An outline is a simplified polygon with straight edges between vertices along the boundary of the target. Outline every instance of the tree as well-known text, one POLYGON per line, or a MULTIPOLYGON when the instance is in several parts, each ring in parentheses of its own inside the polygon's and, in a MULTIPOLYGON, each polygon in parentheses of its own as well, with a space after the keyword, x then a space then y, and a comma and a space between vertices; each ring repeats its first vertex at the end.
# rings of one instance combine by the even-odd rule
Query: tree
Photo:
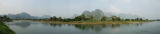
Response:
POLYGON ((138 18, 134 19, 137 21, 140 19, 138 18))
POLYGON ((51 18, 50 16, 49 20, 53 20, 52 16, 51 18))
POLYGON ((142 21, 144 19, 141 18, 138 20, 142 21))
POLYGON ((63 22, 65 22, 76 21, 73 19, 66 18, 68 19, 62 19, 63 22))
POLYGON ((60 17, 59 16, 58 21, 61 21, 63 19, 60 17))
POLYGON ((87 18, 86 19, 85 15, 81 14, 83 15, 78 16, 74 18, 76 21, 86 20, 87 18))
POLYGON ((111 17, 113 21, 120 21, 121 20, 120 17, 114 16, 111 17))
POLYGON ((104 15, 101 19, 101 21, 106 21, 107 17, 105 16, 104 15))
POLYGON ((6 16, 0 17, 0 21, 4 22, 13 21, 5 15, 6 16))
POLYGON ((57 21, 58 20, 56 16, 54 16, 50 18, 50 20, 57 21))
POLYGON ((132 19, 125 19, 125 21, 130 21, 132 19))
POLYGON ((140 21, 144 20, 141 18, 136 18, 135 20, 140 21))
POLYGON ((90 16, 89 20, 93 20, 95 18, 92 16, 90 16))

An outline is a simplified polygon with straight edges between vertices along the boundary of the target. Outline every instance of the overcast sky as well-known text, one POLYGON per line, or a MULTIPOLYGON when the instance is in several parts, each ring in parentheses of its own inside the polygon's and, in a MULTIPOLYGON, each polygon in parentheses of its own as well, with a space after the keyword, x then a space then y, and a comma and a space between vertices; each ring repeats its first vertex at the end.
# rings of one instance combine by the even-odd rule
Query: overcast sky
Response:
POLYGON ((85 10, 89 10, 91 11, 95 9, 100 9, 104 11, 105 12, 123 13, 129 14, 133 14, 149 18, 160 18, 160 0, 0 0, 0 14, 15 14, 23 12, 26 12, 34 16, 48 15, 55 16, 70 17, 74 15, 75 14, 80 14, 85 10))

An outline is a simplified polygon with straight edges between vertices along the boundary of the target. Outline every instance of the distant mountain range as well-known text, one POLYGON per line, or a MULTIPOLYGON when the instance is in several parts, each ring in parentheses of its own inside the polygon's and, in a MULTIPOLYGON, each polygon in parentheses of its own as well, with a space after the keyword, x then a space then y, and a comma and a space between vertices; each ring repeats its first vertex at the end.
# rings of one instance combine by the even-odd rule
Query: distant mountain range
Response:
POLYGON ((45 15, 40 17, 36 16, 32 16, 29 14, 25 12, 21 12, 23 13, 15 14, 11 14, 5 15, 8 17, 12 19, 38 19, 49 18, 51 16, 45 15))
POLYGON ((102 10, 98 9, 95 10, 91 12, 86 10, 82 13, 82 14, 86 16, 86 18, 90 18, 91 16, 95 19, 100 19, 104 16, 104 12, 102 10))
POLYGON ((103 17, 104 16, 110 17, 115 16, 119 17, 123 19, 130 19, 141 18, 143 18, 137 15, 127 14, 118 13, 120 14, 109 12, 103 12, 102 10, 98 9, 95 10, 90 12, 90 11, 85 10, 82 14, 86 15, 87 18, 91 16, 96 17, 96 19, 99 19, 103 17))
MULTIPOLYGON (((85 10, 82 14, 84 14, 87 18, 91 18, 89 17, 92 16, 96 19, 100 19, 104 16, 110 17, 115 16, 117 16, 124 19, 130 19, 141 18, 143 18, 137 15, 128 14, 124 14, 118 13, 120 14, 109 12, 103 12, 102 10, 98 9, 97 9, 93 11, 89 11, 85 10)), ((25 12, 21 12, 23 13, 15 14, 11 14, 5 15, 8 17, 12 19, 38 19, 48 18, 52 17, 48 15, 38 16, 32 16, 29 14, 25 12)), ((76 14, 74 15, 72 15, 74 16, 70 18, 73 18, 80 15, 76 14)), ((0 16, 2 16, 1 14, 0 16)))
POLYGON ((141 18, 145 18, 137 15, 131 14, 118 13, 106 12, 105 11, 104 15, 109 17, 114 16, 115 16, 125 19, 130 19, 141 18))

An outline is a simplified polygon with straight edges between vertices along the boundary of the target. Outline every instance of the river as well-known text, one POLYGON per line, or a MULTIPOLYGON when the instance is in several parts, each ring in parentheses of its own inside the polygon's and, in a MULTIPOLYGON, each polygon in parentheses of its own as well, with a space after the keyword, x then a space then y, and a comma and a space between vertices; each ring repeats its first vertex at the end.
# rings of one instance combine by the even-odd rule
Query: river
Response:
POLYGON ((81 25, 67 24, 54 24, 39 22, 25 21, 21 21, 21 20, 19 21, 7 22, 6 25, 7 25, 14 31, 18 34, 160 34, 160 21, 149 22, 145 23, 133 24, 105 24, 101 25, 103 24, 99 25, 81 25))

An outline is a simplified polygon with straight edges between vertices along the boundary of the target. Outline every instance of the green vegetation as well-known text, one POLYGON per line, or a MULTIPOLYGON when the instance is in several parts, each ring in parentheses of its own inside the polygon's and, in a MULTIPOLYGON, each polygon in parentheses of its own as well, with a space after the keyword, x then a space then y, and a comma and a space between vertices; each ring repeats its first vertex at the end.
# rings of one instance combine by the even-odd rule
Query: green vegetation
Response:
POLYGON ((7 26, 2 22, 7 22, 12 20, 6 16, 2 16, 4 17, 0 17, 0 34, 15 34, 15 32, 14 32, 7 26))
POLYGON ((123 19, 119 17, 115 16, 110 17, 104 16, 104 14, 102 10, 98 9, 95 10, 91 12, 86 10, 80 15, 73 18, 63 18, 54 16, 47 19, 41 19, 43 20, 51 22, 55 22, 58 23, 56 22, 67 23, 72 23, 76 24, 79 23, 103 23, 101 24, 106 23, 119 23, 117 24, 125 23, 129 23, 133 22, 131 23, 136 22, 136 23, 139 22, 145 22, 150 21, 146 19, 146 20, 141 18, 129 19, 123 19))
POLYGON ((103 16, 101 19, 101 21, 106 21, 107 19, 107 17, 103 16))
MULTIPOLYGON (((147 20, 145 20, 141 18, 131 19, 121 19, 121 18, 116 16, 108 17, 104 16, 99 20, 94 19, 94 18, 95 17, 91 16, 88 18, 86 18, 86 16, 82 14, 82 15, 76 17, 72 19, 71 18, 67 18, 63 19, 60 17, 59 18, 55 17, 56 16, 49 18, 51 19, 45 19, 46 23, 47 22, 58 24, 133 24, 145 22, 149 22, 150 20, 145 19, 147 20)), ((43 18, 42 21, 44 21, 43 18)))
POLYGON ((115 16, 110 17, 112 18, 112 21, 120 21, 121 19, 122 18, 115 16))
POLYGON ((0 21, 5 22, 13 21, 11 19, 6 16, 2 16, 2 18, 0 15, 0 21))
POLYGON ((5 23, 0 22, 0 34, 14 34, 16 33, 12 31, 9 27, 4 24, 5 23))

